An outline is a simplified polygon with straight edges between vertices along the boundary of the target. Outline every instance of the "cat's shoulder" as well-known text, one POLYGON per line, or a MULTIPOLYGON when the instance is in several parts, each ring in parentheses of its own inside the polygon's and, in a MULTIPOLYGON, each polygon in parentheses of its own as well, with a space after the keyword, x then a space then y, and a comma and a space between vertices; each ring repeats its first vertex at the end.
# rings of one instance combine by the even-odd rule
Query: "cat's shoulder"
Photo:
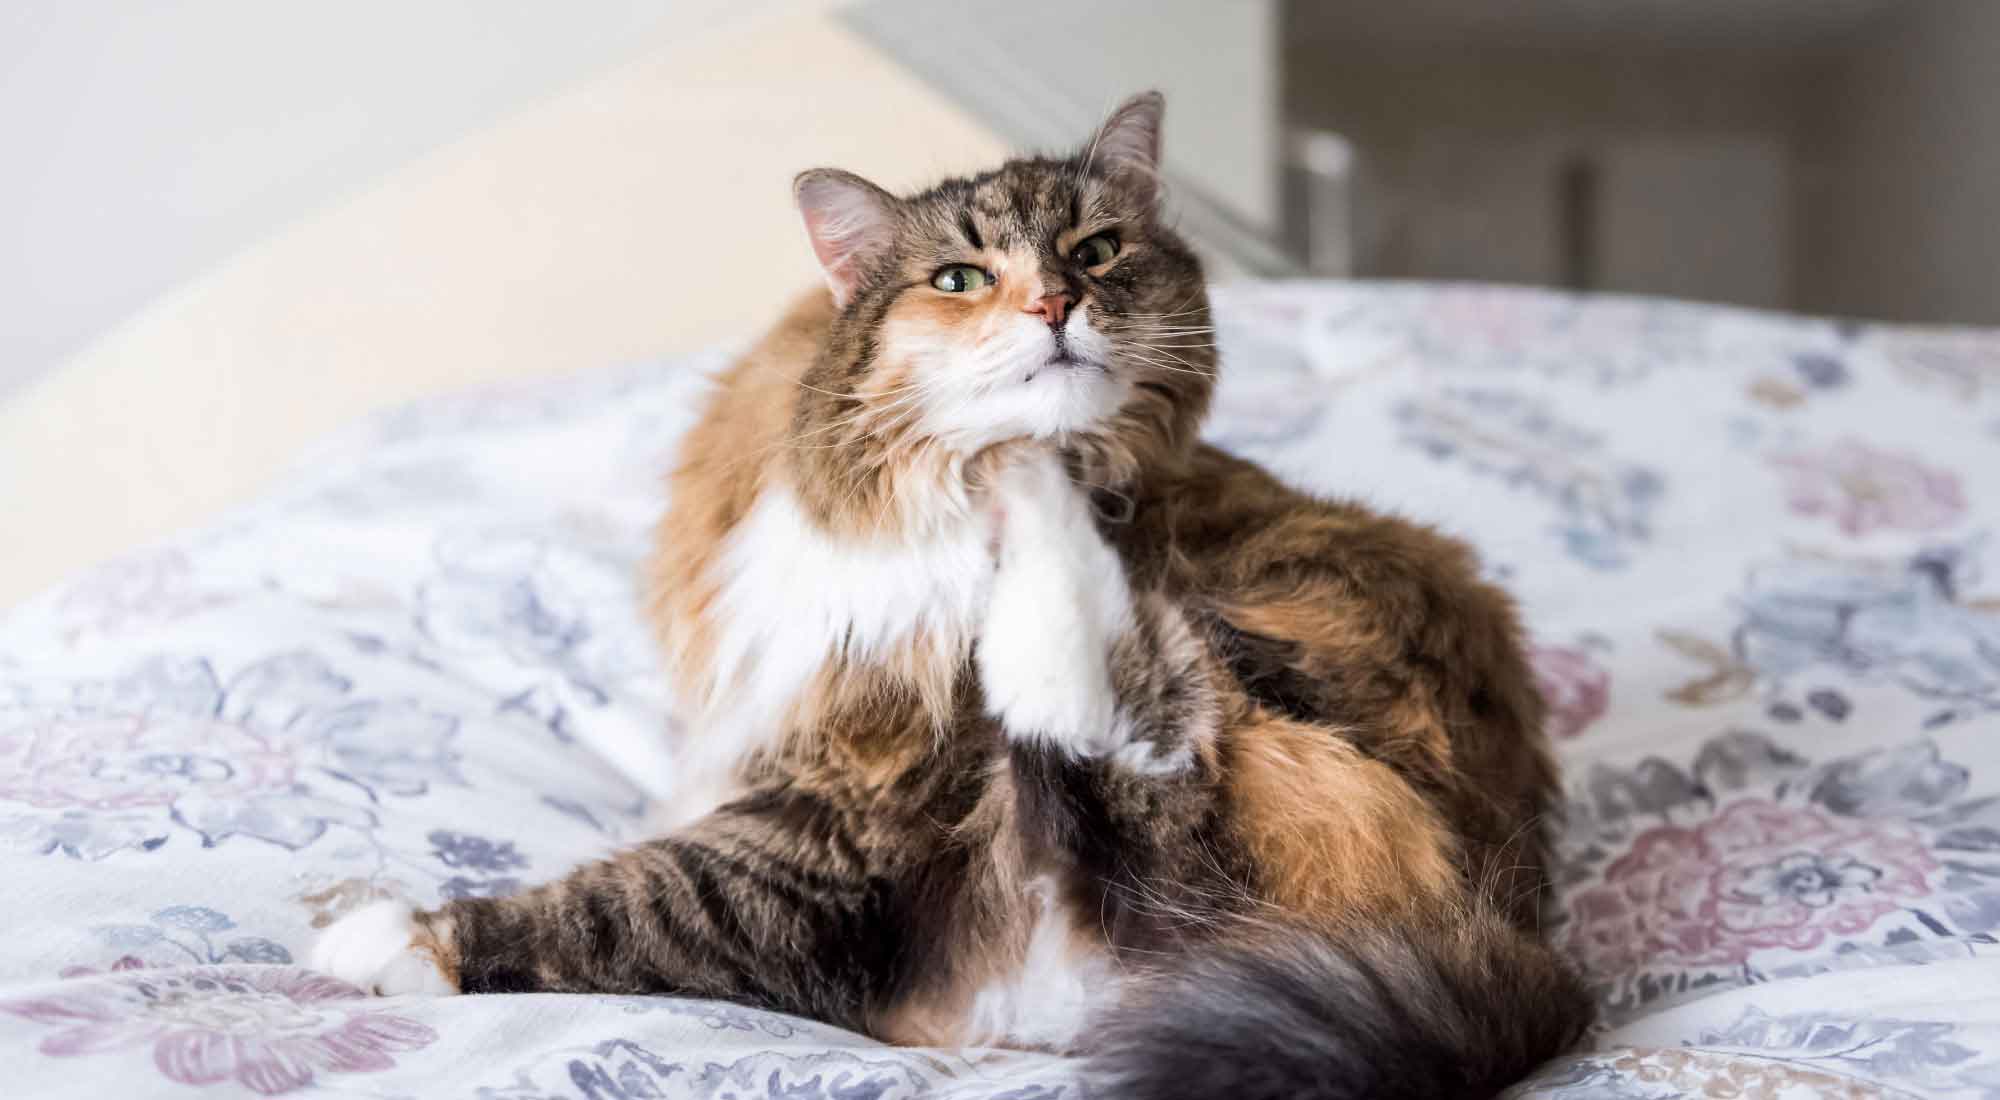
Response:
POLYGON ((1363 570, 1392 569, 1398 573, 1449 581, 1470 580, 1478 571, 1470 545, 1425 523, 1359 501, 1313 493, 1290 484, 1252 460, 1203 443, 1172 482, 1158 486, 1153 493, 1163 528, 1156 533, 1184 556, 1235 572, 1256 572, 1283 563, 1347 564, 1363 570))

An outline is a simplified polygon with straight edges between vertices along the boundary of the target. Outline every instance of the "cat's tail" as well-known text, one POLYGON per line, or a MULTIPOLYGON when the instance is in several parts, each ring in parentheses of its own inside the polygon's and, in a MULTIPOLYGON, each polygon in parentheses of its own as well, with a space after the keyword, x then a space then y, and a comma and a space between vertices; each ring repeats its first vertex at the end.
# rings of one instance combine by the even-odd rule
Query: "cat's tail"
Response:
POLYGON ((1298 929, 1259 927, 1189 953, 1182 964, 1135 988, 1095 1036, 1091 1076, 1114 1100, 1184 1100, 1201 1096, 1237 1100, 1382 1100, 1492 1097, 1577 1041, 1591 1020, 1591 1000, 1582 984, 1554 951, 1482 904, 1452 919, 1422 919, 1335 938, 1298 929))

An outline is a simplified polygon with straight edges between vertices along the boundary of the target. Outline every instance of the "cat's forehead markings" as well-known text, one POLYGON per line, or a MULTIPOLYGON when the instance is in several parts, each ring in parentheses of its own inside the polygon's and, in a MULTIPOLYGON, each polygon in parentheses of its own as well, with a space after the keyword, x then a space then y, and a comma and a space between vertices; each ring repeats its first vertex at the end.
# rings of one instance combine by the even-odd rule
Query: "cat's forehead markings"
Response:
POLYGON ((999 223, 1012 224, 1017 221, 1018 208, 1014 200, 1012 189, 1006 186, 1002 180, 995 179, 980 187, 974 194, 973 203, 976 209, 983 214, 999 223))
POLYGON ((1042 198, 1041 192, 1034 179, 1030 177, 1016 181, 1010 190, 1016 217, 1024 229, 1039 230, 1044 228, 1046 210, 1042 198))
POLYGON ((1069 226, 1077 209, 1075 192, 1068 178, 1048 170, 1004 171, 977 181, 966 204, 979 217, 979 227, 992 246, 1002 248, 1041 247, 1069 226))

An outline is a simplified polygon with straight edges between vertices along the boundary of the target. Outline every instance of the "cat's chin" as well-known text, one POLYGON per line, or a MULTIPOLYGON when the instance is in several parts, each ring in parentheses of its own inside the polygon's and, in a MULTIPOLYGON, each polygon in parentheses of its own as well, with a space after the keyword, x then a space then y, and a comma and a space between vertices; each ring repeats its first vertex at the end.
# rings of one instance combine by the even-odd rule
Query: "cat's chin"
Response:
POLYGON ((1125 395, 1124 387, 1115 384, 1100 371, 1093 371, 1091 377, 1062 376, 1045 381, 1040 377, 1027 384, 1031 387, 1044 386, 1062 391, 1036 404, 1023 422, 1023 434, 1039 440, 1058 440, 1099 429, 1116 413, 1125 395))
POLYGON ((929 426, 935 436, 952 441, 964 452, 971 452, 1016 439, 1057 440, 1099 428, 1115 414, 1129 396, 1129 388, 1104 369, 1078 359, 1023 370, 1017 382, 1001 387, 932 420, 929 426))
POLYGON ((1054 378, 1067 381, 1070 375, 1089 376, 1103 374, 1107 368, 1102 363, 1079 356, 1066 350, 1050 355, 1041 365, 1028 368, 1022 382, 1028 384, 1047 378, 1054 378))

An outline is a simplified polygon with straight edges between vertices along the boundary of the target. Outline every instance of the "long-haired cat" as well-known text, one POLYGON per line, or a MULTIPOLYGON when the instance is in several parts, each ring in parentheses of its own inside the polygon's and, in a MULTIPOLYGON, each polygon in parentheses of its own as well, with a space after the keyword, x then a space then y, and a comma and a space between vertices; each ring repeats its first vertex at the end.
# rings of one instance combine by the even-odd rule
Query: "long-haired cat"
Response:
POLYGON ((1122 105, 1076 156, 1025 159, 902 198, 840 171, 805 172, 794 192, 829 288, 802 301, 724 377, 683 452, 650 570, 651 607, 694 732, 681 825, 658 838, 515 897, 457 900, 428 913, 385 903, 344 918, 319 945, 318 965, 382 992, 600 991, 713 997, 803 1014, 899 1043, 1001 1045, 1082 1053, 1101 1092, 1125 1098, 1490 1096, 1577 1038, 1590 1016, 1583 988, 1536 932, 1553 772, 1510 601, 1478 577, 1468 548, 1418 525, 1302 494, 1197 439, 1217 366, 1200 266, 1159 214, 1160 96, 1149 93, 1122 105))

